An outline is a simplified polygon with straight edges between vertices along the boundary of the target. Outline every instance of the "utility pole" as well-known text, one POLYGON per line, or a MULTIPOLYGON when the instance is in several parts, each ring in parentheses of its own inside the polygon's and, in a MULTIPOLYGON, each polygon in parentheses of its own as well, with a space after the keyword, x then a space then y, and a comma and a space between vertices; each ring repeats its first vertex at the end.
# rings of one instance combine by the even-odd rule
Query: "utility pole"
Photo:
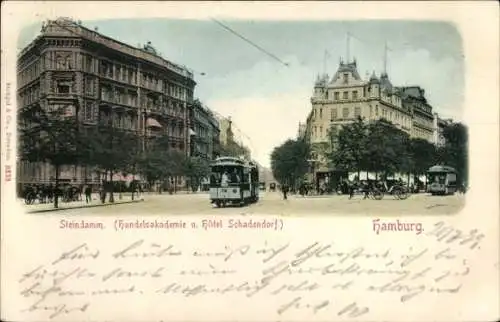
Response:
POLYGON ((351 33, 347 32, 346 43, 346 62, 348 65, 350 58, 350 34, 351 33))
POLYGON ((323 74, 326 74, 327 66, 326 67, 327 63, 327 50, 324 51, 323 66, 323 74))
POLYGON ((383 73, 386 74, 387 74, 387 40, 384 45, 384 50, 383 67, 383 73))

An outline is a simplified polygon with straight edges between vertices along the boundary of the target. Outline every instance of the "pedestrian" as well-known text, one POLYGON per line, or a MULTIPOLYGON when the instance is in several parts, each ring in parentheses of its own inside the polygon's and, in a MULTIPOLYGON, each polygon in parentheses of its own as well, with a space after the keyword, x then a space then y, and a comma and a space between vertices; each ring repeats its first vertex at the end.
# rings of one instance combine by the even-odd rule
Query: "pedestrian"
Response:
POLYGON ((102 185, 101 185, 99 189, 99 193, 100 199, 103 204, 105 203, 106 193, 104 188, 104 184, 102 185))
POLYGON ((349 194, 349 199, 353 199, 352 198, 354 195, 355 190, 357 186, 356 182, 352 182, 348 184, 349 194))
POLYGON ((362 181, 362 182, 363 200, 368 198, 369 197, 369 193, 372 188, 371 185, 367 179, 366 181, 362 181))
POLYGON ((88 203, 92 201, 92 197, 91 195, 92 191, 89 185, 88 184, 85 188, 85 191, 86 203, 88 203))
POLYGON ((282 190, 284 200, 287 200, 287 194, 289 190, 289 188, 287 184, 285 183, 284 185, 283 183, 282 190))

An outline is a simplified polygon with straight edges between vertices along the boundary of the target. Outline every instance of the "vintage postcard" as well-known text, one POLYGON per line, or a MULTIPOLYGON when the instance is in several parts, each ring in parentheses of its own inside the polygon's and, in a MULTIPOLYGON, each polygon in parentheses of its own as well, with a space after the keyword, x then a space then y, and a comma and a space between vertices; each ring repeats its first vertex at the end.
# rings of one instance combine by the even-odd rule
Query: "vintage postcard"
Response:
POLYGON ((476 2, 31 2, 8 1, 2 4, 1 165, 1 319, 7 321, 448 321, 495 320, 500 317, 499 276, 499 13, 494 3, 476 2))

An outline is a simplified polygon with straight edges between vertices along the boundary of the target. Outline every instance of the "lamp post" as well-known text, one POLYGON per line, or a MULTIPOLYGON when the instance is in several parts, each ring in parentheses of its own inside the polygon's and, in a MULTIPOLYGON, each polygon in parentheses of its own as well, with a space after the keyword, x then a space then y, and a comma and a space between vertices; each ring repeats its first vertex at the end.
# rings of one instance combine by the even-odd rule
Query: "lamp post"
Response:
POLYGON ((317 162, 317 160, 313 159, 309 159, 306 161, 310 164, 310 168, 311 180, 314 188, 316 189, 316 185, 315 170, 315 165, 317 162))

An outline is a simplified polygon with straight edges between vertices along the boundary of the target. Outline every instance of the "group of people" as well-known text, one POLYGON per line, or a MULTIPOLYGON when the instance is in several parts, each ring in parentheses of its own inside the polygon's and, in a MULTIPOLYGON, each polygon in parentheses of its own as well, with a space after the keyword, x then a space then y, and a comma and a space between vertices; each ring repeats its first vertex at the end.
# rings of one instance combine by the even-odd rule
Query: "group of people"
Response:
MULTIPOLYGON (((357 179, 351 180, 342 180, 337 186, 335 191, 339 194, 349 194, 349 198, 353 197, 356 191, 363 193, 364 199, 368 198, 370 191, 377 189, 381 191, 388 192, 390 193, 394 186, 406 186, 406 184, 400 179, 396 181, 393 185, 389 187, 387 181, 383 180, 361 180, 357 179)), ((314 190, 313 186, 312 184, 303 182, 299 186, 298 191, 300 195, 305 196, 309 195, 310 192, 314 190)), ((317 189, 318 194, 324 194, 330 191, 324 182, 323 184, 318 185, 317 189)), ((282 187, 283 194, 284 192, 282 187)))
POLYGON ((212 173, 210 177, 210 184, 217 184, 220 182, 221 187, 226 187, 231 183, 240 183, 241 181, 240 175, 238 173, 237 169, 235 169, 231 172, 225 171, 221 174, 217 173, 212 173))
POLYGON ((34 184, 25 186, 23 190, 23 196, 27 203, 32 203, 37 200, 41 203, 51 203, 56 195, 60 198, 65 202, 75 201, 82 200, 82 187, 67 184, 65 185, 61 185, 56 188, 53 184, 34 184))

